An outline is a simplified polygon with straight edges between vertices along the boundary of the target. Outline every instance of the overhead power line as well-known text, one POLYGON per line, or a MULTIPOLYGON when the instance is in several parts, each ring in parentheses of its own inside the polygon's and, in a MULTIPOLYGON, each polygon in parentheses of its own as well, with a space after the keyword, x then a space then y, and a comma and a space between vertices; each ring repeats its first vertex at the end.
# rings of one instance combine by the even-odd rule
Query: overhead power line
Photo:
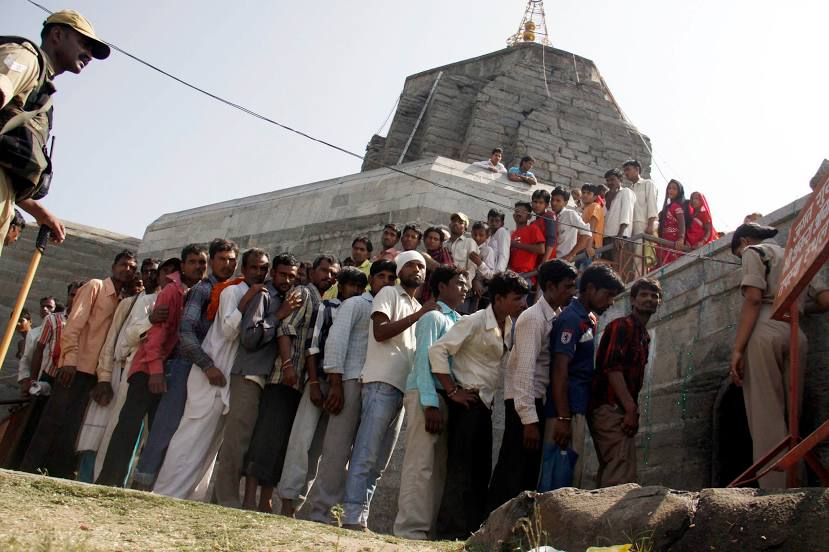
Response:
MULTIPOLYGON (((242 105, 225 98, 189 82, 129 52, 110 42, 101 40, 112 49, 140 64, 167 77, 188 88, 221 103, 309 140, 320 144, 360 160, 365 160, 363 156, 347 149, 277 121, 242 105)), ((372 160, 371 163, 377 166, 431 185, 481 201, 480 197, 472 193, 439 183, 429 179, 406 171, 399 168, 372 160)), ((684 256, 731 265, 739 265, 739 263, 689 253, 662 246, 658 246, 662 249, 684 256)), ((33 0, 24 0, 30 4, 51 15, 53 11, 33 0)), ((508 210, 514 209, 512 205, 486 200, 485 203, 508 210)), ((613 237, 621 241, 639 245, 637 241, 615 236, 608 236, 598 233, 604 237, 613 237)), ((556 221, 559 225, 580 229, 578 226, 556 221)))

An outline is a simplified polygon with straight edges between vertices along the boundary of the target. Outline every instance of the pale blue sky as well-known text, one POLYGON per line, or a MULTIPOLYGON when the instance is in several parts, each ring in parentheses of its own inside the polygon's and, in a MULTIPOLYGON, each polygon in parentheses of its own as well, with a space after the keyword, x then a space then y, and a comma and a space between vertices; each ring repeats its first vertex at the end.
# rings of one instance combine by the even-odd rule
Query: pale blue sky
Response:
MULTIPOLYGON (((786 3, 766 1, 571 0, 545 2, 552 45, 594 60, 624 111, 651 140, 664 174, 708 195, 717 229, 733 229, 749 211, 768 212, 809 192, 808 180, 829 152, 828 78, 825 30, 829 2, 813 0, 786 3)), ((280 121, 360 153, 386 117, 409 74, 501 49, 519 24, 525 6, 523 0, 451 0, 319 2, 183 0, 75 0, 71 3, 41 0, 51 10, 69 7, 82 11, 103 38, 183 78, 280 121)), ((360 161, 306 140, 203 97, 115 52, 104 62, 94 62, 79 75, 64 74, 57 79, 55 180, 46 204, 64 219, 141 237, 147 225, 164 213, 357 172, 360 161)), ((2 0, 0 33, 38 37, 44 14, 23 0, 2 0)), ((653 173, 663 196, 664 181, 654 166, 653 173)))

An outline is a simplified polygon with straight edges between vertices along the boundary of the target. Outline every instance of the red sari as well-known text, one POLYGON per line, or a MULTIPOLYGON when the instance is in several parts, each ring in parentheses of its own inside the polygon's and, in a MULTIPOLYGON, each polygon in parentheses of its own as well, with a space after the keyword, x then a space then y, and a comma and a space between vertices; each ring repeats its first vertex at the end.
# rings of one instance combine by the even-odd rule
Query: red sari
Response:
POLYGON ((702 194, 697 192, 701 200, 702 204, 698 210, 690 206, 691 214, 691 221, 687 223, 686 243, 690 248, 695 249, 713 241, 717 240, 717 233, 714 228, 710 210, 707 200, 702 194), (708 235, 706 235, 705 228, 706 223, 710 229, 708 235))
MULTIPOLYGON (((684 217, 684 212, 682 204, 678 202, 672 202, 666 207, 666 211, 663 223, 659 230, 659 237, 675 244, 683 236, 680 236, 677 214, 682 214, 684 217)), ((660 265, 665 265, 676 260, 681 254, 675 251, 675 245, 671 245, 671 250, 661 249, 659 257, 660 259, 660 265)), ((686 228, 688 223, 686 222, 686 228)))

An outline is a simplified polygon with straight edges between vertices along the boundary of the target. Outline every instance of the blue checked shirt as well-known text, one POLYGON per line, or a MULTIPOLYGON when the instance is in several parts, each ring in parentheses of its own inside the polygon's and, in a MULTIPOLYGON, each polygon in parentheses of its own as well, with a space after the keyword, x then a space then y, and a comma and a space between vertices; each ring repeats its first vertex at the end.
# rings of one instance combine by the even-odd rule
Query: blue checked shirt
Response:
POLYGON ((206 316, 213 285, 219 281, 212 275, 204 279, 191 288, 187 294, 179 328, 180 339, 178 348, 179 356, 199 366, 202 370, 206 370, 213 365, 213 361, 203 349, 201 345, 212 323, 206 316))
POLYGON ((359 296, 350 298, 343 302, 337 310, 337 315, 329 331, 324 350, 323 369, 327 374, 335 373, 342 374, 343 380, 353 380, 360 377, 366 356, 371 313, 374 296, 368 291, 359 296))

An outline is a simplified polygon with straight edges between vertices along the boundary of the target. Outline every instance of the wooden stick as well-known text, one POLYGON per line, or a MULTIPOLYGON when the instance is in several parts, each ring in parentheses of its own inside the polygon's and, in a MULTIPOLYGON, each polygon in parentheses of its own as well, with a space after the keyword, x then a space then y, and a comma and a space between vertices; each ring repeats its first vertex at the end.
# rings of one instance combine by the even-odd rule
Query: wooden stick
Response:
POLYGON ((16 326, 31 287, 37 269, 46 246, 50 231, 47 226, 41 226, 35 244, 36 249, 33 255, 27 272, 24 278, 23 283, 17 297, 16 302, 6 328, 0 347, 0 365, 2 365, 13 338, 16 326))

